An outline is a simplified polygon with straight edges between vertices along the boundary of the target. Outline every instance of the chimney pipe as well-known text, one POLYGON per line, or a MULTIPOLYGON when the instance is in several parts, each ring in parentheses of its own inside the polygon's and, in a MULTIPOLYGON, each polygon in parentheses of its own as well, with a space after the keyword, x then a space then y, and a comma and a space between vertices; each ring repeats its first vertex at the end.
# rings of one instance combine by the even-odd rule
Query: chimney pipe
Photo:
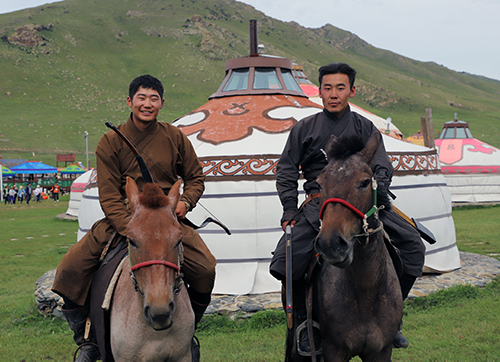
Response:
POLYGON ((250 20, 250 56, 253 57, 257 57, 258 55, 258 39, 257 24, 257 20, 250 20))

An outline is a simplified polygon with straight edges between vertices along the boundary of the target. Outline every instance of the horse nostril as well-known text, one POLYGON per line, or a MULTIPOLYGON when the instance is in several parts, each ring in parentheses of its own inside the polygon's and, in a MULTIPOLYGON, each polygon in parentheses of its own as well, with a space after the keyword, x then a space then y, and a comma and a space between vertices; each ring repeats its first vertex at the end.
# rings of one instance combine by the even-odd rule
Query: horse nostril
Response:
POLYGON ((144 309, 144 315, 146 320, 150 321, 151 319, 150 311, 150 307, 149 306, 145 306, 144 309))

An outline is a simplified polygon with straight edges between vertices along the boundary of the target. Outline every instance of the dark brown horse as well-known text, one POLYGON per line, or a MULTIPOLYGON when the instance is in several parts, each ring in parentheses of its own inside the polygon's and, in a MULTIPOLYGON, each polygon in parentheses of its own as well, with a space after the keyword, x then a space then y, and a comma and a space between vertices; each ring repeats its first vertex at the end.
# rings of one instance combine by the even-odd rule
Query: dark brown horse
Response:
POLYGON ((180 180, 174 185, 166 197, 158 186, 152 183, 146 183, 141 195, 136 184, 131 178, 127 178, 126 191, 132 213, 132 217, 127 228, 130 263, 126 262, 117 284, 111 310, 111 346, 114 359, 118 361, 174 361, 191 362, 191 342, 194 332, 194 316, 187 291, 183 288, 179 270, 182 258, 181 229, 174 213, 179 197, 180 180))
POLYGON ((364 361, 391 361, 392 342, 398 330, 403 312, 403 302, 397 274, 384 242, 385 234, 378 216, 377 201, 377 187, 370 166, 373 157, 379 146, 381 136, 373 135, 366 144, 360 139, 332 137, 326 149, 328 163, 317 180, 321 187, 321 230, 315 241, 315 249, 324 261, 317 279, 318 305, 317 315, 320 322, 323 342, 323 357, 325 361, 348 361, 354 356, 358 356, 364 361))

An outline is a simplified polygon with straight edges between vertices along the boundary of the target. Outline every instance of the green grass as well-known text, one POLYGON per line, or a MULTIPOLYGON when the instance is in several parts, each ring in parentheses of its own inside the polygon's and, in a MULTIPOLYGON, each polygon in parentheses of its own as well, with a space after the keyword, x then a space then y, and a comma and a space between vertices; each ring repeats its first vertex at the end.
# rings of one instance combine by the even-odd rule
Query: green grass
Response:
POLYGON ((475 206, 474 207, 466 206, 454 208, 453 213, 453 218, 455 223, 457 238, 457 243, 461 251, 476 253, 490 256, 500 260, 500 237, 498 237, 499 230, 498 223, 490 222, 493 220, 500 220, 500 206, 475 206))
MULTIPOLYGON (((24 205, 0 205, 0 269, 3 273, 0 288, 0 346, 3 361, 20 361, 31 362, 48 360, 59 361, 71 361, 75 346, 67 324, 58 317, 44 317, 38 313, 34 296, 35 280, 47 271, 55 268, 70 245, 76 241, 77 222, 56 219, 56 215, 66 211, 68 204, 68 196, 63 196, 61 202, 55 203, 51 200, 44 200, 41 204, 24 205)), ((404 331, 411 344, 407 350, 396 350, 393 354, 393 361, 500 361, 500 342, 498 338, 500 331, 500 278, 484 287, 458 286, 407 302, 405 306, 404 331)), ((204 318, 197 333, 201 343, 203 361, 283 361, 286 325, 284 312, 277 310, 256 313, 250 318, 232 318, 228 316, 209 315, 204 318)), ((464 207, 453 209, 459 249, 488 255, 500 253, 500 245, 494 233, 499 219, 500 206, 464 207)))
POLYGON ((418 298, 405 304, 404 332, 411 344, 407 350, 396 350, 393 355, 393 361, 500 361, 500 341, 498 337, 500 330, 500 278, 483 288, 468 286, 459 286, 433 294, 425 298, 418 298))
POLYGON ((71 245, 76 242, 77 222, 56 219, 56 215, 67 211, 69 196, 61 196, 61 201, 57 203, 50 199, 37 203, 9 205, 0 204, 0 268, 2 275, 0 287, 0 348, 3 361, 41 361, 45 359, 54 359, 60 361, 70 361, 69 357, 74 349, 72 345, 72 336, 65 322, 58 318, 45 318, 38 313, 34 293, 36 280, 47 271, 56 268, 62 257, 71 245))

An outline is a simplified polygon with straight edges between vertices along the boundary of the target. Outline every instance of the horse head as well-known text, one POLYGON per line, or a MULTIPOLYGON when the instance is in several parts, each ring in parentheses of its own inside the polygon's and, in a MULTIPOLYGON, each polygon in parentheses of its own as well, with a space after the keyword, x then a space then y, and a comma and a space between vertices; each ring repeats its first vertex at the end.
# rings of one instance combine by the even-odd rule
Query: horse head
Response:
POLYGON ((180 226, 174 212, 180 197, 180 187, 181 181, 177 181, 166 196, 158 185, 151 183, 146 183, 142 193, 139 192, 137 185, 133 179, 127 177, 126 190, 132 217, 127 227, 127 237, 129 245, 129 255, 131 266, 131 277, 137 292, 143 297, 143 312, 145 320, 154 330, 163 330, 172 327, 175 302, 174 298, 180 287, 181 279, 179 271, 182 251, 181 242, 182 238, 180 226))
POLYGON ((326 152, 328 163, 316 180, 321 188, 321 195, 320 202, 322 206, 320 217, 322 221, 321 230, 315 241, 315 249, 326 261, 335 266, 342 268, 348 267, 352 263, 354 256, 354 250, 360 237, 367 235, 367 214, 374 210, 377 215, 373 193, 376 186, 370 166, 373 157, 379 146, 380 138, 378 134, 373 134, 365 145, 361 137, 342 137, 338 138, 333 135, 327 145, 326 152))

